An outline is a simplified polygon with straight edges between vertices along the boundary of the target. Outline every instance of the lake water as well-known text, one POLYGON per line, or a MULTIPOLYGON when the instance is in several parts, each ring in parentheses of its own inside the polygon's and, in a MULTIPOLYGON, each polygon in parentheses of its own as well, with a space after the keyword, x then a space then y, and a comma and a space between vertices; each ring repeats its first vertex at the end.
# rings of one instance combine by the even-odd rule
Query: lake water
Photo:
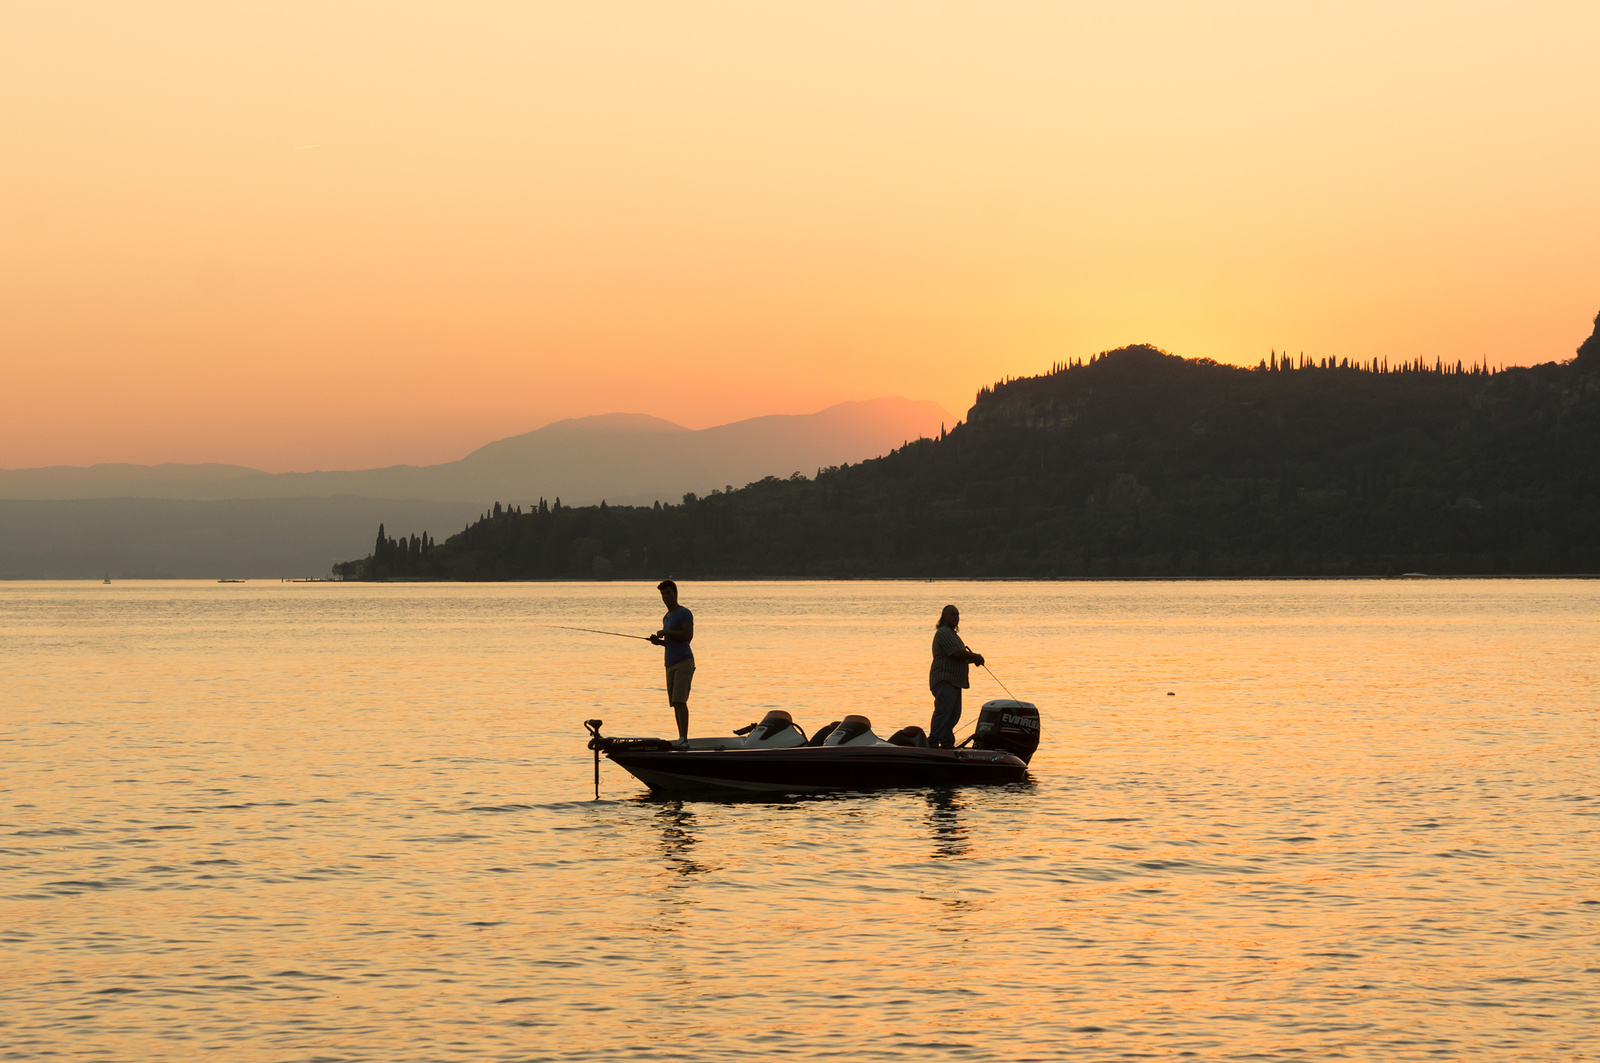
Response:
MULTIPOLYGON (((669 734, 658 648, 542 626, 550 623, 649 633, 663 612, 651 586, 626 584, 370 585, 246 583, 0 584, 0 1060, 366 1060, 1567 1060, 1600 1058, 1600 581, 684 584, 697 619, 694 733, 721 733, 783 706, 809 729, 853 711, 870 715, 879 734, 928 720, 927 651, 940 605, 959 604, 965 637, 1015 695, 1040 705, 1045 735, 1028 785, 741 802, 662 802, 609 763, 596 802, 581 720, 601 716, 607 733, 669 734)), ((1000 686, 976 669, 962 731, 1000 686)))

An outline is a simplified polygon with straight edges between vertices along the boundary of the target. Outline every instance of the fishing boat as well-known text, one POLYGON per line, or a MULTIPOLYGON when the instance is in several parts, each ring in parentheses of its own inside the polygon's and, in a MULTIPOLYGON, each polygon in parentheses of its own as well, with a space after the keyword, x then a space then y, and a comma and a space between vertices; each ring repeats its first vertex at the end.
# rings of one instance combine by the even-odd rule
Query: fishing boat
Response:
POLYGON ((851 714, 807 736, 786 710, 772 710, 759 722, 724 736, 679 740, 601 735, 602 720, 586 720, 595 761, 596 795, 602 754, 659 794, 710 792, 763 793, 814 793, 827 791, 1011 783, 1024 780, 1040 737, 1040 718, 1035 704, 1007 699, 984 703, 973 736, 956 748, 932 748, 919 727, 905 727, 886 740, 873 733, 869 718, 851 714))

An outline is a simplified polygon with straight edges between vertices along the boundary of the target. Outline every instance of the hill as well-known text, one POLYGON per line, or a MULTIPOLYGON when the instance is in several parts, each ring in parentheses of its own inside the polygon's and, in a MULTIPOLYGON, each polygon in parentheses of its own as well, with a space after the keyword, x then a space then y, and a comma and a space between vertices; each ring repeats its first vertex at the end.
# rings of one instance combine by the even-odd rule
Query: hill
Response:
POLYGON ((457 461, 428 466, 399 465, 380 469, 271 474, 235 465, 108 465, 0 470, 0 499, 39 500, 134 497, 196 500, 357 497, 462 502, 484 507, 497 498, 561 497, 577 505, 601 501, 652 502, 759 478, 882 455, 907 440, 934 433, 953 417, 935 403, 889 397, 839 404, 813 414, 762 416, 696 431, 643 414, 611 414, 560 421, 521 435, 491 442, 457 461))
POLYGON ((463 579, 624 577, 1061 576, 1479 574, 1600 572, 1600 341, 1591 336, 1572 361, 1492 372, 1459 364, 1353 365, 1274 357, 1249 370, 1135 345, 983 390, 965 421, 940 438, 912 442, 877 460, 822 469, 816 477, 766 478, 744 488, 652 507, 496 506, 461 533, 439 544, 383 538, 365 561, 343 565, 345 573, 377 578, 404 573, 463 579))

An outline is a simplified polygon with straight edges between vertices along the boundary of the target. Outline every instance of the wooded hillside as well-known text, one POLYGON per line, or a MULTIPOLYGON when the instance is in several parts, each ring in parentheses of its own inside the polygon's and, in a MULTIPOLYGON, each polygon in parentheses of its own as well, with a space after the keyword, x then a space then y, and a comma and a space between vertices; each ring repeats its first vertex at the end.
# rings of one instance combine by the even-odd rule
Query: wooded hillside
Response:
POLYGON ((1340 365, 1276 356, 1250 369, 1179 357, 1145 346, 1121 348, 1032 377, 1005 381, 981 392, 966 421, 940 438, 915 441, 883 458, 653 507, 564 507, 546 502, 501 506, 441 544, 381 538, 371 557, 339 567, 353 578, 432 576, 457 579, 1062 576, 1490 574, 1600 573, 1600 323, 1572 361, 1492 372, 1461 364, 1340 365))

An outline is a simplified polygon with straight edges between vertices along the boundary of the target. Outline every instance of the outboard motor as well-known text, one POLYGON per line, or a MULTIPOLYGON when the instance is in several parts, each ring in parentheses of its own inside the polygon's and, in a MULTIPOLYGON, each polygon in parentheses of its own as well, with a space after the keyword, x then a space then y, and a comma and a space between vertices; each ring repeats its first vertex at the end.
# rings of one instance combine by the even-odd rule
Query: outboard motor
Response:
POLYGON ((793 722, 790 713, 784 710, 775 709, 769 711, 760 722, 748 730, 743 743, 744 748, 789 748, 806 745, 806 737, 793 722))
POLYGON ((863 715, 845 715, 842 722, 828 734, 823 744, 827 746, 854 745, 879 745, 886 744, 871 731, 871 720, 863 715))
POLYGON ((972 741, 974 748, 1009 753, 1027 764, 1038 747, 1040 735, 1040 718, 1036 705, 1019 701, 1002 699, 987 702, 982 706, 972 741))

